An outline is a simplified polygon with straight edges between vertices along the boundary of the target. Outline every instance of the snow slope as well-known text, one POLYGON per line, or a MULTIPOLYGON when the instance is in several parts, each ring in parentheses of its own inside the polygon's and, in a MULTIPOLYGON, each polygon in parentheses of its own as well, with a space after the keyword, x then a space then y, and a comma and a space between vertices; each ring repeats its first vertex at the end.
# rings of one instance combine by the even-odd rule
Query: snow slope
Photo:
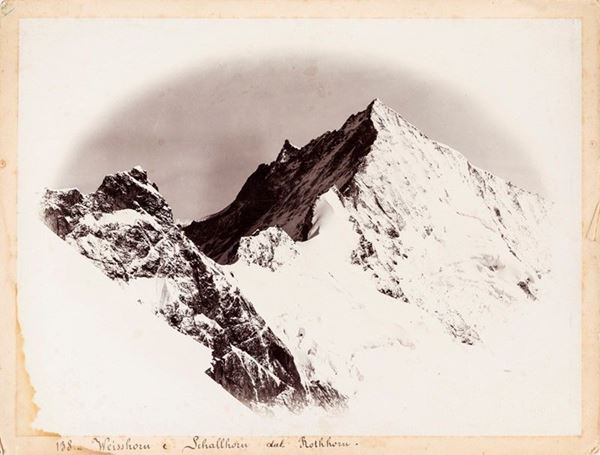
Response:
POLYGON ((147 314, 158 313, 171 327, 212 349, 209 374, 223 389, 255 409, 269 409, 272 418, 254 416, 242 424, 252 432, 367 434, 546 434, 577 430, 577 416, 566 425, 561 415, 571 414, 579 395, 578 374, 565 375, 563 371, 578 371, 578 361, 564 341, 578 338, 571 290, 577 278, 564 273, 561 259, 573 244, 551 228, 559 224, 560 212, 545 200, 470 164, 460 153, 427 137, 377 99, 363 111, 351 116, 339 130, 326 133, 300 149, 286 142, 275 162, 259 166, 229 207, 202 221, 178 227, 166 202, 141 168, 106 177, 98 191, 84 197, 76 190, 48 191, 43 204, 46 225, 121 285, 120 298, 145 303, 147 314))
MULTIPOLYGON (((227 267, 233 272, 240 286, 259 312, 291 351, 303 371, 323 377, 349 398, 348 409, 340 416, 326 420, 327 431, 366 434, 544 434, 565 428, 562 416, 569 414, 573 403, 579 401, 577 375, 567 377, 565 371, 577 371, 577 360, 568 355, 570 348, 564 341, 572 339, 578 320, 573 320, 569 302, 559 299, 552 285, 524 305, 500 305, 488 311, 496 320, 487 325, 481 340, 471 345, 454 338, 431 312, 379 292, 370 277, 348 260, 354 243, 358 237, 335 192, 330 192, 320 199, 315 217, 318 222, 309 240, 291 245, 289 239, 281 243, 281 249, 293 248, 297 253, 289 262, 273 269, 257 263, 251 265, 241 260, 227 267)), ((242 257, 249 257, 249 251, 242 251, 242 257)), ((575 421, 570 431, 577 431, 575 421)))
POLYGON ((204 372, 210 367, 212 357, 209 349, 191 338, 171 329, 144 307, 117 282, 109 279, 93 263, 69 247, 36 218, 29 219, 30 240, 22 253, 35 252, 37 259, 20 275, 19 320, 25 337, 26 365, 35 392, 34 401, 40 409, 33 426, 62 434, 129 434, 133 435, 178 434, 193 434, 202 421, 202 430, 211 433, 235 432, 242 428, 252 428, 253 413, 227 393, 204 372))

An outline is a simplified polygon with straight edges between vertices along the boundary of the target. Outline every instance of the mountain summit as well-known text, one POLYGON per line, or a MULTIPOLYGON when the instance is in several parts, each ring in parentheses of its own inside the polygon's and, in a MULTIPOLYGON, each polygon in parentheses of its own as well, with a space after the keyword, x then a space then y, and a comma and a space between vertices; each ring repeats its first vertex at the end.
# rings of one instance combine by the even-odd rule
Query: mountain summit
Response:
MULTIPOLYGON (((276 160, 269 164, 261 164, 245 183, 235 200, 224 210, 200 222, 193 222, 184 229, 186 234, 204 253, 223 264, 232 263, 238 258, 240 241, 268 227, 278 227, 294 241, 304 241, 318 231, 319 218, 327 206, 338 206, 337 215, 351 223, 358 239, 348 259, 368 273, 379 291, 405 303, 410 301, 436 314, 454 335, 470 345, 480 339, 475 325, 466 322, 473 307, 456 302, 475 302, 486 307, 499 300, 507 302, 524 297, 531 300, 536 299, 536 284, 548 268, 548 257, 541 240, 546 207, 543 199, 472 165, 463 155, 429 138, 376 98, 365 110, 351 116, 339 130, 326 133, 299 149, 286 142, 276 160), (495 286, 496 279, 503 281, 502 286, 495 286), (422 289, 424 280, 428 282, 427 290, 422 289)), ((242 255, 248 260, 248 250, 242 255)))
POLYGON ((377 136, 377 125, 388 110, 379 100, 373 100, 365 110, 351 116, 339 130, 326 133, 299 149, 293 146, 286 140, 276 160, 269 164, 261 164, 245 183, 233 203, 220 212, 202 221, 194 221, 185 228, 186 235, 206 254, 220 263, 231 263, 235 261, 240 238, 251 234, 258 229, 274 226, 282 227, 294 240, 305 240, 310 227, 312 207, 319 196, 334 186, 343 191, 359 168, 363 158, 367 155, 377 136))
POLYGON ((96 192, 84 196, 78 190, 47 191, 42 204, 45 223, 59 236, 91 260, 110 278, 123 284, 171 326, 211 349, 213 362, 207 373, 232 395, 253 408, 282 405, 295 411, 312 404, 328 409, 346 405, 367 383, 377 390, 377 371, 406 359, 406 352, 430 342, 434 333, 443 349, 450 344, 469 350, 495 337, 499 321, 510 319, 512 309, 530 306, 539 300, 551 262, 545 234, 547 203, 540 197, 474 166, 460 153, 429 138, 380 101, 375 99, 366 109, 349 117, 339 130, 327 132, 299 149, 286 140, 275 161, 258 166, 229 206, 209 218, 179 228, 158 188, 141 168, 106 177, 96 192))

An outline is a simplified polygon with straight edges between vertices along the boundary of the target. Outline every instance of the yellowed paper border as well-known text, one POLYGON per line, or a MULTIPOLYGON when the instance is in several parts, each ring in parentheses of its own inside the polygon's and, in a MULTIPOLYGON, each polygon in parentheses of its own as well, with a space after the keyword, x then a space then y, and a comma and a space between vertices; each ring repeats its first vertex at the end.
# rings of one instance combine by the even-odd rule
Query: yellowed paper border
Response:
MULTIPOLYGON (((600 1, 564 1, 542 0, 515 1, 473 0, 421 0, 391 1, 325 0, 321 1, 231 0, 219 1, 161 0, 0 0, 0 267, 2 283, 0 290, 0 454, 98 453, 84 448, 98 448, 94 438, 106 442, 106 437, 53 435, 33 430, 30 425, 36 412, 32 399, 34 393, 24 367, 21 336, 17 320, 18 284, 16 274, 17 249, 16 226, 18 96, 18 42, 19 20, 25 18, 189 18, 227 18, 231 17, 262 18, 292 17, 297 18, 400 18, 567 18, 580 20, 582 33, 582 113, 583 125, 582 148, 582 212, 581 229, 583 241, 582 364, 582 435, 566 437, 355 437, 335 438, 349 443, 347 447, 328 449, 301 449, 297 437, 285 438, 285 449, 268 448, 266 444, 274 438, 230 438, 247 445, 245 450, 217 449, 200 451, 204 453, 324 453, 365 454, 371 453, 512 454, 600 454, 600 364, 600 319, 598 309, 600 301, 600 117, 599 89, 600 85, 600 1)), ((184 449, 195 445, 191 436, 180 438, 160 436, 149 438, 112 437, 110 453, 196 453, 201 450, 184 449)))

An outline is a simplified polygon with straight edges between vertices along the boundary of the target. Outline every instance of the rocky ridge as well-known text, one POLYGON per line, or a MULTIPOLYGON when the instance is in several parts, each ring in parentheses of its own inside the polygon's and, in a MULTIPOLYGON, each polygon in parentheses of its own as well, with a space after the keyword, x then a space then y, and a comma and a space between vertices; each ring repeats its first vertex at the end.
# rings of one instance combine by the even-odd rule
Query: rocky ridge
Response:
POLYGON ((159 290, 156 297, 142 297, 170 326, 212 349, 213 357, 212 365, 207 374, 240 401, 255 409, 263 409, 270 406, 284 406, 295 411, 309 405, 335 407, 344 404, 344 397, 328 384, 317 381, 303 382, 294 360, 287 347, 276 337, 237 286, 233 277, 198 250, 175 223, 171 209, 143 169, 137 167, 127 172, 107 176, 96 192, 84 195, 76 189, 46 191, 42 205, 42 216, 49 228, 94 263, 109 277, 130 287, 142 289, 146 280, 151 280, 159 290))

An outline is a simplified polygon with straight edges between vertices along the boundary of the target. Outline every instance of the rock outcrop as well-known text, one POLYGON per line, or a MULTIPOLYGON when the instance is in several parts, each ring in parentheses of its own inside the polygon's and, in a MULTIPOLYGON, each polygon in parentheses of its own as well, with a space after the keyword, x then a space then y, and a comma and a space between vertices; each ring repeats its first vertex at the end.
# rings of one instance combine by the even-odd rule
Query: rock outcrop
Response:
POLYGON ((145 171, 138 167, 126 172, 107 176, 96 192, 85 195, 74 189, 60 191, 48 190, 43 199, 43 217, 47 225, 59 236, 91 260, 109 277, 132 287, 145 278, 159 284, 159 297, 152 302, 153 310, 174 328, 212 349, 214 362, 207 374, 239 400, 255 409, 278 405, 297 410, 309 404, 336 406, 343 404, 344 398, 329 385, 320 383, 303 383, 294 360, 286 346, 276 337, 237 286, 232 276, 199 251, 175 223, 172 212, 155 184, 149 181, 145 171))

